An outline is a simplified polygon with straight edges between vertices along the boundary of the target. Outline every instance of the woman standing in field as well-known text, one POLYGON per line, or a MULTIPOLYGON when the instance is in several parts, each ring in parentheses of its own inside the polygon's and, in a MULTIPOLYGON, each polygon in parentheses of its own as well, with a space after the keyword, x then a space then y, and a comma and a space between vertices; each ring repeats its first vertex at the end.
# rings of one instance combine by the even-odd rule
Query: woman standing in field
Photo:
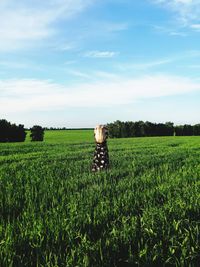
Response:
POLYGON ((94 135, 96 143, 96 147, 95 149, 92 167, 92 171, 94 172, 109 168, 109 157, 107 143, 108 134, 108 130, 106 126, 102 125, 97 125, 94 130, 94 135))

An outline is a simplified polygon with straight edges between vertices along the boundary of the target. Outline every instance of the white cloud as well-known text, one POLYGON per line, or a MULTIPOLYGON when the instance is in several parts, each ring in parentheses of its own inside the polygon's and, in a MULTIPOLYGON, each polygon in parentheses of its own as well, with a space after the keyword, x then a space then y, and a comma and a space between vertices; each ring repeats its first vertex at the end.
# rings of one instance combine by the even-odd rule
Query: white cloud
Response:
POLYGON ((85 53, 84 56, 84 57, 97 58, 111 58, 117 55, 118 55, 118 53, 113 51, 89 51, 85 53))
POLYGON ((63 51, 63 52, 72 50, 76 49, 77 45, 73 43, 67 43, 66 41, 66 44, 60 44, 54 47, 55 50, 59 51, 63 51))
POLYGON ((98 77, 99 79, 99 77, 104 79, 104 80, 108 79, 109 80, 116 80, 118 79, 118 75, 114 73, 102 71, 96 71, 92 74, 94 74, 94 76, 98 77))
POLYGON ((20 62, 8 61, 0 61, 0 67, 2 67, 8 69, 24 69, 30 67, 30 64, 28 67, 28 64, 20 62))
POLYGON ((200 24, 193 24, 192 23, 191 28, 197 31, 200 31, 200 24))
POLYGON ((195 29, 195 27, 190 27, 194 24, 198 25, 200 21, 200 0, 150 0, 162 7, 167 8, 172 11, 175 15, 175 19, 178 24, 179 27, 187 27, 195 29))
POLYGON ((33 41, 41 40, 50 36, 54 34, 56 30, 53 24, 57 21, 61 19, 68 19, 78 13, 82 11, 90 4, 96 0, 53 0, 49 1, 45 0, 41 1, 36 0, 34 1, 27 1, 23 0, 21 1, 7 0, 0 3, 0 50, 6 51, 7 50, 13 50, 31 45, 33 41))
POLYGON ((137 63, 133 64, 133 63, 120 64, 117 66, 120 70, 124 71, 131 70, 145 70, 159 66, 167 64, 172 62, 175 60, 172 58, 168 58, 170 59, 165 59, 157 60, 150 62, 137 63))
POLYGON ((67 70, 68 73, 74 76, 76 76, 80 78, 89 79, 92 77, 88 74, 80 71, 69 69, 71 70, 67 70))
POLYGON ((87 83, 74 86, 66 86, 54 83, 48 80, 9 80, 0 82, 0 113, 6 114, 22 112, 43 111, 49 111, 63 109, 71 107, 75 107, 79 108, 84 107, 107 107, 130 104, 141 99, 146 99, 151 98, 185 94, 196 90, 200 90, 200 83, 187 78, 163 75, 155 75, 153 76, 146 76, 134 79, 127 79, 119 78, 113 81, 109 81, 107 80, 99 82, 87 83))
POLYGON ((170 32, 169 30, 169 35, 173 36, 177 36, 186 37, 187 35, 187 34, 183 32, 175 31, 171 30, 170 32))
POLYGON ((109 33, 121 31, 127 30, 129 26, 128 23, 124 22, 119 23, 109 22, 101 22, 101 25, 98 26, 103 26, 101 27, 105 30, 104 31, 110 32, 109 33))

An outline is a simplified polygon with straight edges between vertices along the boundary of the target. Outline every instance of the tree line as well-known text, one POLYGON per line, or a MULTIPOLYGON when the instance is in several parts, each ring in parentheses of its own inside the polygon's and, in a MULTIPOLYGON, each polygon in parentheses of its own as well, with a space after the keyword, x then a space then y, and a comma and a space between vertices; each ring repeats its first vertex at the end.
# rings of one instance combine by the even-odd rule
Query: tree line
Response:
MULTIPOLYGON (((4 119, 1 119, 0 122, 0 142, 24 142, 26 138, 27 132, 25 128, 24 129, 24 125, 20 124, 19 125, 13 124, 4 119)), ((30 133, 31 141, 43 141, 44 135, 44 130, 41 126, 35 125, 30 129, 30 133)))
MULTIPOLYGON (((167 136, 191 136, 195 135, 196 136, 200 135, 200 124, 192 125, 187 124, 183 125, 174 126, 174 123, 170 122, 162 123, 154 123, 147 121, 146 122, 140 121, 133 122, 131 121, 123 122, 119 120, 114 122, 107 125, 109 132, 109 137, 114 138, 139 137, 167 136)), ((13 124, 4 119, 0 119, 0 142, 21 142, 25 141, 27 133, 27 129, 24 128, 24 125, 20 124, 19 125, 13 124)), ((36 125, 30 128, 30 133, 31 141, 44 141, 44 132, 45 128, 41 128, 43 127, 36 125)), ((59 128, 53 128, 57 130, 59 128)), ((61 130, 66 129, 65 127, 61 130)))
POLYGON ((133 122, 131 121, 123 122, 119 120, 115 121, 115 122, 107 124, 107 125, 109 132, 109 136, 112 138, 116 138, 137 137, 144 137, 165 136, 187 136, 200 135, 200 124, 192 125, 187 124, 183 125, 174 126, 174 123, 170 122, 162 123, 154 123, 147 121, 146 122, 140 121, 133 122))

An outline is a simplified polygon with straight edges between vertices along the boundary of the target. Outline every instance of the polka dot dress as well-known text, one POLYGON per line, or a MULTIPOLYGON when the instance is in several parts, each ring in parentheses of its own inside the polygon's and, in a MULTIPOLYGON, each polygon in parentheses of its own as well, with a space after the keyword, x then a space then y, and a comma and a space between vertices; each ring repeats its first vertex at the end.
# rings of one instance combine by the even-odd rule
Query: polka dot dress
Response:
POLYGON ((107 169, 109 166, 109 158, 108 149, 106 141, 102 143, 96 143, 96 146, 94 154, 93 162, 92 166, 92 170, 93 172, 98 171, 105 169, 107 169))

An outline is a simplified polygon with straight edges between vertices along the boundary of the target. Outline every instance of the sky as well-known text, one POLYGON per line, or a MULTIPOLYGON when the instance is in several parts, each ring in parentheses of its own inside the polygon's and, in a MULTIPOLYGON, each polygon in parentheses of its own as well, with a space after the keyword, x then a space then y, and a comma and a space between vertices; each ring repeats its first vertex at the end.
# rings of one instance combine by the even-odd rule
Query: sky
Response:
POLYGON ((90 127, 119 120, 126 121, 142 121, 161 122, 171 121, 177 124, 193 124, 200 123, 200 29, 200 0, 42 0, 0 0, 0 119, 6 119, 12 123, 23 124, 27 127, 31 127, 36 124, 46 127, 67 127, 71 128, 90 127))

